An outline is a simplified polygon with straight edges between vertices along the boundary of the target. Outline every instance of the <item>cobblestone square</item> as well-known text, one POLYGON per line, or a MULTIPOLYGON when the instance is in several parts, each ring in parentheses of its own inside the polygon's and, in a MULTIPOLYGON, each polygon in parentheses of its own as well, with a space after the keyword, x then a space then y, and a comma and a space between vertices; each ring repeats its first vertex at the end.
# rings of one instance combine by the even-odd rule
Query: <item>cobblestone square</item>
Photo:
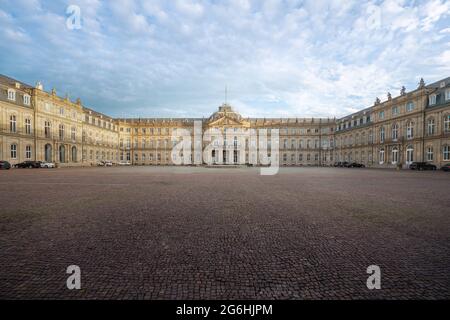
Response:
POLYGON ((337 299, 450 299, 450 174, 442 172, 417 172, 376 169, 316 168, 283 168, 276 176, 261 176, 257 168, 218 169, 175 167, 115 167, 111 168, 24 169, 0 172, 0 299, 337 299), (77 264, 81 269, 82 289, 70 291, 66 287, 66 267, 77 264), (377 264, 381 269, 381 290, 368 290, 366 268, 377 264))

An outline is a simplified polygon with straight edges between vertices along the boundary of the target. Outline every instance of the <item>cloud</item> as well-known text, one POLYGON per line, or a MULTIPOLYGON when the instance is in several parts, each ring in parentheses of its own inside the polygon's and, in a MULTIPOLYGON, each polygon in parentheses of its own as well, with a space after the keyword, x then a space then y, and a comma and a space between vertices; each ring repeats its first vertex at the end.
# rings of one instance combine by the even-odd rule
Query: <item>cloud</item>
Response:
POLYGON ((42 80, 47 88, 56 87, 60 93, 68 92, 74 97, 80 96, 87 105, 112 116, 134 115, 162 117, 190 116, 196 117, 207 116, 224 100, 224 87, 228 85, 230 102, 245 116, 257 117, 308 116, 339 117, 352 111, 370 106, 377 96, 384 99, 389 90, 395 95, 403 84, 412 90, 421 76, 430 81, 449 75, 449 22, 450 2, 441 0, 418 1, 396 0, 372 1, 340 0, 231 0, 223 1, 203 0, 149 1, 127 0, 122 1, 74 0, 69 2, 81 8, 82 30, 68 30, 65 26, 67 1, 4 0, 0 14, 0 72, 30 83, 42 80))

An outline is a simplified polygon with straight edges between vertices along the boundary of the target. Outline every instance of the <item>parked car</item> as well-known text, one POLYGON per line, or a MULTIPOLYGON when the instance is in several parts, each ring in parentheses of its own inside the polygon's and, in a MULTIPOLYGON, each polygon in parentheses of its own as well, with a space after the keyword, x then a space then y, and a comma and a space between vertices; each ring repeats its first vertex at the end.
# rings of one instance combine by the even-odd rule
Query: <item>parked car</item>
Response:
POLYGON ((444 165, 441 167, 441 171, 442 170, 447 172, 450 171, 450 163, 448 163, 444 165))
POLYGON ((102 161, 97 161, 96 165, 99 166, 107 167, 112 166, 113 166, 113 163, 111 161, 107 160, 106 161, 104 160, 100 160, 102 161))
POLYGON ((438 168, 434 165, 426 162, 414 162, 408 167, 412 170, 435 170, 438 168))
POLYGON ((344 162, 342 162, 341 167, 344 167, 349 168, 350 167, 350 163, 346 161, 344 162))
POLYGON ((132 164, 128 161, 121 161, 117 164, 120 166, 129 166, 132 164))
POLYGON ((365 165, 363 164, 358 163, 354 162, 348 165, 350 166, 347 167, 358 168, 365 168, 365 165))
POLYGON ((339 162, 335 162, 333 165, 333 167, 339 167, 341 163, 339 162))
POLYGON ((10 163, 7 161, 0 161, 0 170, 9 170, 11 167, 10 163))
POLYGON ((105 167, 109 167, 113 166, 113 165, 112 161, 104 161, 104 165, 105 167))
POLYGON ((41 168, 56 168, 56 164, 51 162, 41 162, 40 164, 41 168))
POLYGON ((16 164, 16 168, 40 168, 41 166, 41 162, 39 161, 27 161, 20 163, 16 164))

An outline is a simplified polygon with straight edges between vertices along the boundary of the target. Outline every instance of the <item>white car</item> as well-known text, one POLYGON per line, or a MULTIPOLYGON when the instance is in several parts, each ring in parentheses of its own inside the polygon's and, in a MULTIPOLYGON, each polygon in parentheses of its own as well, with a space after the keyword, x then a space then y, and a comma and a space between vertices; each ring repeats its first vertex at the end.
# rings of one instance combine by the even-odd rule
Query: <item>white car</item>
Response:
POLYGON ((55 163, 49 162, 41 162, 40 165, 41 168, 54 168, 56 167, 55 163))
POLYGON ((118 165, 123 166, 129 166, 132 164, 128 161, 122 161, 118 163, 118 165))
POLYGON ((113 165, 114 164, 110 161, 104 161, 104 166, 107 167, 112 167, 113 165))

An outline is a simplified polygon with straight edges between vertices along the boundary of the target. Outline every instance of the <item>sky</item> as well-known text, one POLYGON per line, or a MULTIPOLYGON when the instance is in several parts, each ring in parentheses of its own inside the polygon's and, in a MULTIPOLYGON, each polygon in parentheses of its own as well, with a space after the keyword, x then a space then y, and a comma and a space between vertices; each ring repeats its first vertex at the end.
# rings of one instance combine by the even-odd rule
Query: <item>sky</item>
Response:
POLYGON ((81 98, 84 105, 114 117, 209 117, 225 100, 245 117, 340 117, 371 106, 377 97, 384 101, 389 90, 396 97, 403 84, 408 91, 415 89, 421 77, 430 83, 450 76, 450 0, 396 0, 374 1, 350 0, 146 0, 112 0, 108 1, 90 0, 0 0, 0 73, 33 85, 38 81, 42 82, 46 91, 56 88, 58 95, 63 96, 68 93, 71 99, 81 98))

